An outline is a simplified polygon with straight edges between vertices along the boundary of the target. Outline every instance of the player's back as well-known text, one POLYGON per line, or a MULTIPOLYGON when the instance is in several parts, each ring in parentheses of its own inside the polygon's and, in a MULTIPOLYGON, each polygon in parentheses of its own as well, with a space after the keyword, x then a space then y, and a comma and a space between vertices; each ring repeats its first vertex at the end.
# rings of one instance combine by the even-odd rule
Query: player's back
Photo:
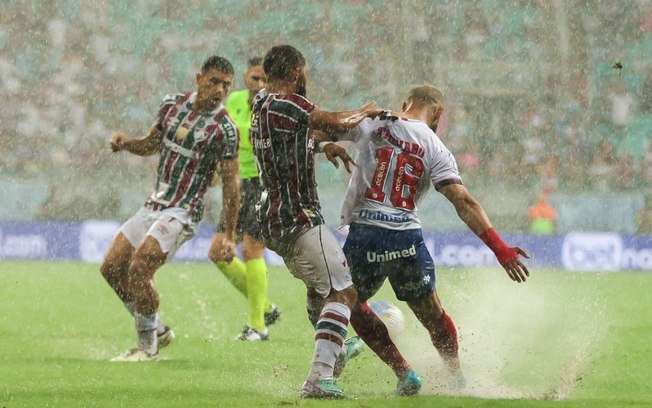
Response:
POLYGON ((288 233, 297 233, 323 223, 316 186, 314 160, 313 141, 310 135, 309 118, 315 106, 305 98, 297 94, 260 93, 256 96, 252 113, 251 137, 255 155, 260 171, 261 181, 266 191, 262 198, 258 209, 264 236, 278 238, 288 233))
POLYGON ((417 204, 428 191, 431 181, 436 188, 449 183, 462 183, 454 158, 435 133, 422 121, 390 116, 382 116, 376 119, 364 121, 347 135, 347 139, 355 141, 357 150, 356 166, 349 184, 342 213, 342 224, 359 223, 379 226, 390 229, 403 230, 420 228, 420 222, 417 216, 417 204))

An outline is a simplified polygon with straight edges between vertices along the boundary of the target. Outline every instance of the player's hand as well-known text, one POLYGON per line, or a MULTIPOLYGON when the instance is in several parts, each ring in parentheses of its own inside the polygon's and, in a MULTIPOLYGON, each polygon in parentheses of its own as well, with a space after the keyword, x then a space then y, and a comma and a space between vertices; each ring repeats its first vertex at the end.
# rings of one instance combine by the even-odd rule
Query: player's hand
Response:
POLYGON ((367 102, 363 107, 359 109, 357 113, 348 117, 345 121, 349 126, 354 127, 365 119, 368 118, 373 118, 381 115, 384 111, 377 103, 373 102, 367 102))
POLYGON ((334 143, 327 143, 323 148, 323 152, 328 160, 337 168, 339 168, 339 163, 337 159, 339 157, 343 163, 347 172, 350 173, 352 172, 351 168, 351 164, 355 166, 355 162, 354 161, 347 152, 345 148, 334 143))
POLYGON ((117 152, 123 150, 124 148, 125 142, 127 139, 125 135, 121 134, 117 134, 112 137, 112 138, 110 142, 110 147, 113 152, 117 152))
POLYGON ((370 101, 365 104, 362 108, 363 112, 365 113, 365 117, 372 118, 374 118, 381 115, 385 110, 375 102, 374 101, 370 101))
POLYGON ((524 250, 519 247, 512 247, 505 251, 497 254, 496 255, 499 262, 503 267, 510 278, 516 282, 525 282, 530 275, 529 271, 525 265, 520 261, 519 255, 529 259, 529 255, 524 250))
POLYGON ((218 255, 221 261, 229 263, 232 261, 236 254, 236 244, 234 241, 230 240, 225 237, 220 245, 220 249, 218 255))

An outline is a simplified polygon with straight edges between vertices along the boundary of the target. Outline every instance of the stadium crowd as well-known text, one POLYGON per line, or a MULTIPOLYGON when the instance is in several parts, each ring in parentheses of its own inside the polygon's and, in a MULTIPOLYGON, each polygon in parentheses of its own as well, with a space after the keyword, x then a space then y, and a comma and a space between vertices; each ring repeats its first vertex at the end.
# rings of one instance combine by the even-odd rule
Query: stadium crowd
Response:
MULTIPOLYGON (((144 1, 86 2, 67 0, 26 4, 21 0, 8 0, 0 17, 0 97, 6 102, 0 112, 0 179, 15 183, 32 182, 45 186, 45 200, 36 217, 52 219, 117 218, 134 211, 155 167, 154 161, 129 156, 111 157, 106 143, 117 128, 145 133, 163 96, 159 89, 190 90, 193 70, 206 55, 217 52, 233 61, 241 73, 248 57, 278 43, 290 43, 303 50, 311 64, 311 98, 326 108, 336 106, 354 107, 369 99, 396 109, 403 97, 397 90, 426 80, 440 85, 447 95, 449 109, 438 133, 456 156, 460 169, 476 184, 500 184, 535 197, 541 192, 587 192, 605 194, 637 191, 652 197, 652 10, 652 2, 641 0, 574 0, 558 3, 533 0, 434 1, 337 0, 330 2, 305 2, 290 0, 263 3, 234 0, 144 1), (111 180, 125 180, 119 191, 111 180), (405 68, 409 65, 418 74, 409 76, 405 68)), ((347 178, 339 173, 331 178, 343 189, 347 178)))

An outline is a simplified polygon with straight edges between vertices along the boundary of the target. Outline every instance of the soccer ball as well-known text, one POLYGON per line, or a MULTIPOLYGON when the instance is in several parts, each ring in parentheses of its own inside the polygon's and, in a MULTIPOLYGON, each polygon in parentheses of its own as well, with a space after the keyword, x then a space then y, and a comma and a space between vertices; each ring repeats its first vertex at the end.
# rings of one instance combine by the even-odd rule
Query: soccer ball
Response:
POLYGON ((368 304, 373 312, 383 321, 388 330, 390 336, 395 342, 405 326, 405 319, 401 310, 394 304, 385 300, 375 300, 368 302, 368 304))

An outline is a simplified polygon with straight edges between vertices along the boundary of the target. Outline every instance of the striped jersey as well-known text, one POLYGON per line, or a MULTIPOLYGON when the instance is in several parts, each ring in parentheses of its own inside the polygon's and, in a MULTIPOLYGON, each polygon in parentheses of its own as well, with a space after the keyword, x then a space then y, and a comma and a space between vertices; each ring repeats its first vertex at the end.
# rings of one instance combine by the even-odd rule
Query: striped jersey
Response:
POLYGON ((374 119, 366 119, 345 135, 342 139, 355 142, 357 150, 356 165, 349 183, 341 215, 341 225, 353 223, 367 224, 395 230, 405 230, 421 228, 421 224, 417 214, 417 204, 427 193, 431 183, 438 191, 441 187, 451 184, 462 184, 462 180, 454 157, 434 132, 422 121, 384 115, 374 119))
POLYGON ((145 203, 147 207, 157 211, 173 207, 183 208, 188 211, 193 222, 200 222, 203 212, 203 199, 218 164, 222 160, 236 159, 238 155, 238 130, 221 103, 214 111, 198 114, 192 109, 197 93, 186 93, 165 96, 154 125, 159 131, 160 139, 160 157, 157 170, 157 177, 154 190, 145 203))
POLYGON ((258 214, 264 237, 277 239, 289 234, 299 233, 323 223, 316 186, 314 155, 314 143, 309 131, 309 116, 316 106, 305 98, 297 94, 266 94, 262 92, 255 97, 252 113, 252 125, 250 133, 256 159, 259 167, 262 184, 266 191, 262 196, 258 208, 258 214))

